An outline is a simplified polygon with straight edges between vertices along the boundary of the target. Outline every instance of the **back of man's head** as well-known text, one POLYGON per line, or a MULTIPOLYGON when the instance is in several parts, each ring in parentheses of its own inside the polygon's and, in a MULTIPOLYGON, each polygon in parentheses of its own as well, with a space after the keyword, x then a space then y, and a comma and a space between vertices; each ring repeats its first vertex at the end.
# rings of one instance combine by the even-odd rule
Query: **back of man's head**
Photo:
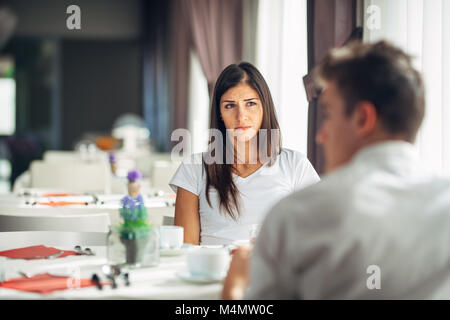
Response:
POLYGON ((419 72, 413 67, 411 57, 400 49, 385 41, 381 41, 374 44, 354 42, 344 47, 331 50, 314 72, 316 79, 321 86, 330 81, 336 81, 340 93, 345 103, 345 110, 348 115, 352 113, 358 102, 363 101, 370 101, 375 107, 381 124, 386 132, 395 135, 401 135, 408 141, 413 142, 424 117, 425 95, 423 81, 419 72))

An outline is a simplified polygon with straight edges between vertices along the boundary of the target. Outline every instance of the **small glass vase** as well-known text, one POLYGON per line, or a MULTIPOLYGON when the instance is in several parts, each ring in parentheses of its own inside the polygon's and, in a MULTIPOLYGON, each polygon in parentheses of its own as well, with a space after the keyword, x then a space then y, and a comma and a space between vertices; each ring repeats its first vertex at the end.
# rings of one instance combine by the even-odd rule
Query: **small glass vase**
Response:
POLYGON ((108 264, 126 266, 132 268, 148 267, 157 266, 159 263, 159 233, 157 228, 152 225, 147 235, 133 239, 128 239, 121 237, 120 226, 115 226, 110 229, 108 236, 108 264))

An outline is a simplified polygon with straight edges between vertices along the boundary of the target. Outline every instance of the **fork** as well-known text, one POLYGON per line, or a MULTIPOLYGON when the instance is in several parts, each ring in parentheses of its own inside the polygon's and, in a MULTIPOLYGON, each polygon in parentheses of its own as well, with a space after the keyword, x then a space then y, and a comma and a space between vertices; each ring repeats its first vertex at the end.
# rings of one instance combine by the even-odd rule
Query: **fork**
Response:
POLYGON ((82 249, 82 247, 78 245, 74 247, 74 249, 78 255, 84 255, 91 256, 96 254, 89 248, 82 249))

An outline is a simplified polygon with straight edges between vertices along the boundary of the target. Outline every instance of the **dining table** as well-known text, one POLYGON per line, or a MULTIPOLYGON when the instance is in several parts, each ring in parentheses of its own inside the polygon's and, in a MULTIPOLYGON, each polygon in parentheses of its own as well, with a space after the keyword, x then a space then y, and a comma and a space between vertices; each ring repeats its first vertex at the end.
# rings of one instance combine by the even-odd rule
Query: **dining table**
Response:
MULTIPOLYGON (((53 259, 38 258, 34 259, 13 258, 1 255, 4 251, 39 246, 54 248, 66 252, 73 250, 77 244, 66 237, 63 245, 53 241, 52 232, 36 231, 0 232, 8 234, 17 234, 13 241, 0 241, 0 295, 0 299, 60 299, 81 300, 126 299, 174 300, 214 300, 220 298, 223 279, 206 280, 190 279, 179 275, 186 275, 187 269, 186 258, 187 248, 173 252, 161 250, 158 265, 150 267, 138 267, 122 266, 121 275, 128 274, 128 284, 122 276, 118 278, 116 288, 112 286, 110 280, 104 270, 105 266, 109 266, 107 242, 89 247, 96 255, 74 255, 60 256, 53 259), (47 277, 52 280, 68 279, 75 285, 56 290, 43 291, 23 290, 14 286, 19 282, 26 287, 30 277, 32 280, 47 281, 47 277), (33 232, 46 234, 42 241, 24 243, 33 232), (94 274, 102 285, 100 290, 93 282, 94 274), (77 283, 85 284, 80 287, 77 283)), ((119 211, 124 194, 82 194, 65 190, 35 189, 25 189, 20 192, 0 195, 0 215, 11 215, 29 217, 60 217, 106 213, 110 214, 112 226, 120 223, 119 211)), ((163 217, 174 218, 175 195, 159 190, 150 190, 142 194, 150 222, 157 226, 163 225, 163 217)))
MULTIPOLYGON (((68 191, 45 189, 25 189, 18 193, 0 194, 0 215, 32 216, 37 217, 41 216, 62 217, 72 215, 86 215, 100 213, 108 213, 112 224, 116 224, 120 223, 119 209, 121 208, 121 200, 126 194, 108 194, 80 193, 68 191)), ((164 217, 169 217, 173 219, 175 207, 175 194, 161 191, 162 190, 150 190, 142 195, 147 211, 149 222, 156 225, 162 225, 164 217)))
MULTIPOLYGON (((116 288, 112 286, 111 280, 105 272, 105 266, 109 266, 107 256, 107 246, 91 246, 90 249, 95 255, 72 255, 50 259, 36 259, 32 260, 16 259, 0 256, 0 299, 41 299, 45 300, 66 299, 75 300, 134 299, 167 300, 215 300, 220 298, 223 280, 205 281, 200 282, 196 280, 190 281, 179 276, 187 271, 186 256, 187 250, 182 250, 175 255, 161 255, 158 264, 152 267, 132 267, 122 266, 120 270, 121 275, 116 278, 116 288), (30 277, 38 277, 44 275, 55 277, 66 277, 71 284, 66 288, 49 292, 32 292, 20 290, 16 288, 4 288, 9 281, 25 281, 30 277), (101 284, 101 289, 92 283, 85 287, 76 284, 92 281, 94 274, 101 284)), ((0 251, 15 249, 14 243, 0 243, 0 251)), ((61 247, 57 250, 73 250, 73 247, 61 247)))

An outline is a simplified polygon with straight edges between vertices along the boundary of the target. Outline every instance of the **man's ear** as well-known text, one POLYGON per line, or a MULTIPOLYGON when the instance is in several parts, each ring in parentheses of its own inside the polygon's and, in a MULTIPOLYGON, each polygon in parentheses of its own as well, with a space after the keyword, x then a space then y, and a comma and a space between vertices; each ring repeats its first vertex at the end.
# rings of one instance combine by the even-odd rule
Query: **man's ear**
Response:
POLYGON ((369 135, 376 130, 378 123, 378 115, 375 106, 371 102, 367 101, 362 101, 357 103, 354 112, 354 118, 357 132, 361 136, 365 136, 369 135))

